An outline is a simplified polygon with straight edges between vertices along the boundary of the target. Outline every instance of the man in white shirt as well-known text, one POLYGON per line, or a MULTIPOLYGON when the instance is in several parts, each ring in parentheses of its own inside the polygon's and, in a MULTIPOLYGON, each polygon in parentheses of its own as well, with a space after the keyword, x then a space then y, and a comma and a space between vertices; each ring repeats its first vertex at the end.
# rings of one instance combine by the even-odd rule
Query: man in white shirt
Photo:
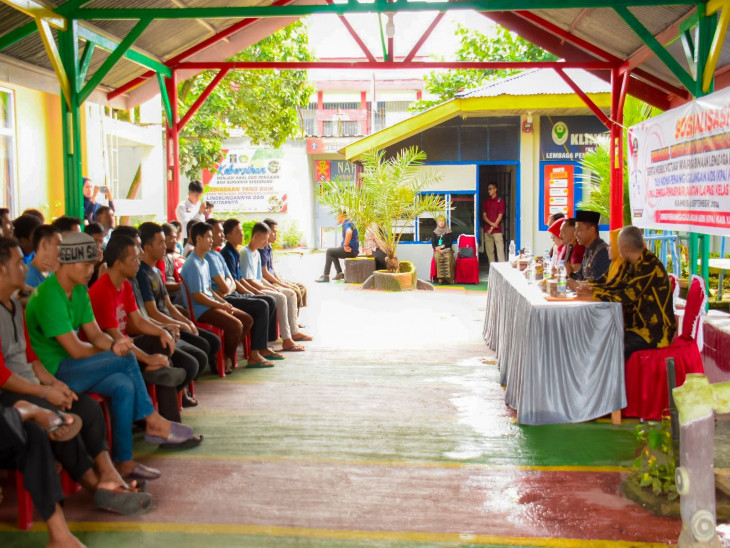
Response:
POLYGON ((177 206, 176 211, 177 220, 181 223, 183 234, 187 234, 187 223, 192 220, 205 221, 204 215, 206 202, 202 200, 203 190, 203 186, 200 181, 194 180, 189 183, 188 190, 188 198, 177 206))

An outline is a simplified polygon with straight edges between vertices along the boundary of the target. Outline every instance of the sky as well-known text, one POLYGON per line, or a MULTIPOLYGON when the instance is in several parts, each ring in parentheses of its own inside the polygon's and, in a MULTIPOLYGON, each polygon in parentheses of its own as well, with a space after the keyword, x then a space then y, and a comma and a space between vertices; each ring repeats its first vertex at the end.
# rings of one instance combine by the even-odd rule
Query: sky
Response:
MULTIPOLYGON (((310 45, 319 59, 346 58, 365 58, 362 52, 337 16, 328 14, 312 16, 307 19, 309 29, 310 45)), ((494 25, 489 19, 472 11, 454 10, 447 13, 418 52, 420 56, 428 57, 435 56, 453 60, 459 45, 455 32, 458 24, 489 34, 494 25)), ((437 14, 436 12, 402 12, 394 14, 395 35, 394 44, 395 56, 406 56, 437 14)), ((377 14, 352 14, 345 16, 374 55, 380 58, 383 54, 377 14)), ((326 79, 330 71, 310 70, 310 77, 317 80, 326 79)), ((398 71, 405 76, 419 76, 428 71, 410 71, 398 71)), ((361 73, 364 71, 337 71, 335 78, 347 77, 348 73, 361 73)), ((383 29, 387 19, 383 15, 383 29)))

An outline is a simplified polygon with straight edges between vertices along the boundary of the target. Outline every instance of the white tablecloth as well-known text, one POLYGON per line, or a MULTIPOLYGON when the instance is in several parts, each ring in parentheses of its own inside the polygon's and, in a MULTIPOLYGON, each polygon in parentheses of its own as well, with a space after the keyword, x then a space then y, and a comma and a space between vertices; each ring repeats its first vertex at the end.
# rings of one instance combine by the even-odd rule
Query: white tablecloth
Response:
POLYGON ((519 423, 530 425, 588 421, 626 406, 623 353, 623 325, 621 305, 617 303, 547 301, 539 287, 529 284, 523 275, 507 263, 493 263, 490 270, 487 307, 483 333, 486 344, 497 353, 501 384, 506 386, 505 401, 517 411, 519 423))

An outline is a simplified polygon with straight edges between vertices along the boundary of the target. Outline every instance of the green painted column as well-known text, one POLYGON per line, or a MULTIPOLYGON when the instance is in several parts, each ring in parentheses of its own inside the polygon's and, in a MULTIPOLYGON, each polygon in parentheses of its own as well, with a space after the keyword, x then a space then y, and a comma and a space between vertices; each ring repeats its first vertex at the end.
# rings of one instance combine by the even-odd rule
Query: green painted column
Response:
POLYGON ((81 105, 79 94, 80 85, 78 81, 79 63, 78 29, 76 20, 68 19, 68 30, 58 32, 58 42, 59 54, 69 80, 71 89, 69 98, 62 97, 62 117, 64 177, 65 214, 83 219, 82 168, 82 155, 80 109, 81 105))

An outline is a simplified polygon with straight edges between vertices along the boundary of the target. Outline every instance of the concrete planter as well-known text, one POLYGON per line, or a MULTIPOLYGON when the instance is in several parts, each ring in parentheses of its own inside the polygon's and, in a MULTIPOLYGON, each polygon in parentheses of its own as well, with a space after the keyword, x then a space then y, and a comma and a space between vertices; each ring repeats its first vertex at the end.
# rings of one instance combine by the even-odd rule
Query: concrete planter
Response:
POLYGON ((417 283, 417 276, 416 269, 412 262, 408 261, 401 261, 399 264, 400 272, 390 273, 384 270, 375 271, 371 277, 363 284, 363 289, 376 289, 388 291, 408 291, 416 289, 417 283))

